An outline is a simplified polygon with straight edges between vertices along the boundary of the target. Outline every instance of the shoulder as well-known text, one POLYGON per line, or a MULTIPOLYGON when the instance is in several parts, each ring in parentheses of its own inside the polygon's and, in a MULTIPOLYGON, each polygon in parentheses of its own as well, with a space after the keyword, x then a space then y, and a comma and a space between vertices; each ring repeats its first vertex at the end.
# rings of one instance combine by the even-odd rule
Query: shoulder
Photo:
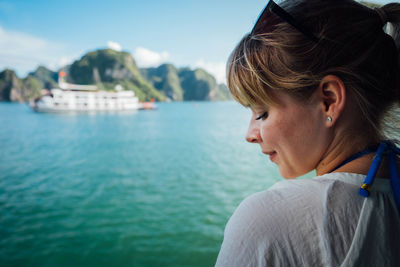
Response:
MULTIPOLYGON (((243 200, 230 219, 225 229, 224 240, 220 254, 226 254, 231 258, 240 259, 245 259, 245 262, 255 261, 254 265, 258 266, 273 263, 272 265, 302 264, 302 260, 293 254, 314 257, 307 254, 316 249, 311 246, 318 246, 319 239, 317 231, 321 226, 326 209, 327 202, 339 191, 351 194, 355 188, 336 179, 337 174, 333 176, 329 175, 312 179, 288 180, 279 182, 269 189, 252 195, 243 200), (294 246, 298 243, 304 252, 294 253, 285 248, 294 246), (290 259, 289 263, 284 259, 290 259)), ((218 257, 225 258, 221 255, 218 257)))
POLYGON ((324 197, 326 192, 334 181, 310 179, 305 179, 301 180, 286 180, 277 183, 268 190, 256 193, 248 197, 242 201, 230 219, 227 226, 227 232, 232 228, 238 228, 270 232, 271 238, 277 233, 276 228, 280 230, 288 226, 287 221, 290 217, 295 217, 302 211, 311 209, 315 213, 321 206, 321 201, 324 197))
MULTIPOLYGON (((310 207, 310 203, 306 200, 310 195, 319 194, 315 184, 312 180, 300 180, 298 181, 285 181, 279 182, 270 189, 265 191, 254 194, 243 200, 232 215, 225 228, 224 239, 217 262, 217 266, 264 266, 268 265, 277 266, 288 266, 294 263, 284 261, 291 256, 285 255, 289 252, 284 249, 279 249, 290 245, 290 240, 297 239, 297 234, 303 232, 297 227, 303 223, 301 219, 310 218, 303 214, 305 207, 310 207)), ((319 209, 311 208, 313 212, 319 209)), ((318 200, 313 202, 317 204, 318 200)))

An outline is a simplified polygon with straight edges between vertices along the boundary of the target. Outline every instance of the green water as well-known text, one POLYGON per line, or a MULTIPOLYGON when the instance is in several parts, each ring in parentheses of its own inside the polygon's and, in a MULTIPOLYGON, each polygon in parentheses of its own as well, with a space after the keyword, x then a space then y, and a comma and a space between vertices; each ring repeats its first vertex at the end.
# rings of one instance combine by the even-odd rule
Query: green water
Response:
POLYGON ((237 205, 248 195, 267 188, 280 179, 277 168, 271 164, 256 145, 247 144, 244 139, 250 112, 234 102, 208 103, 159 103, 159 110, 117 114, 40 114, 32 112, 26 105, 0 103, 0 266, 214 266, 222 240, 224 226, 237 205))

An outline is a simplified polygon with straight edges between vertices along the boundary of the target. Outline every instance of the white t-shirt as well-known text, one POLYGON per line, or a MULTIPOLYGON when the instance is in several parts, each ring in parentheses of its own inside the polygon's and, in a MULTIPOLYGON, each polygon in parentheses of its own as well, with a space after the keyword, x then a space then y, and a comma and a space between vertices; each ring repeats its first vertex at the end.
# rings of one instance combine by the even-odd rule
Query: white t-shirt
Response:
POLYGON ((358 190, 365 179, 365 175, 346 173, 332 173, 310 179, 280 181, 266 191, 257 193, 245 199, 236 210, 226 225, 223 243, 216 263, 216 267, 225 266, 233 267, 240 266, 386 266, 400 266, 400 217, 399 210, 393 197, 390 179, 375 178, 370 195, 367 199, 357 194, 358 190))

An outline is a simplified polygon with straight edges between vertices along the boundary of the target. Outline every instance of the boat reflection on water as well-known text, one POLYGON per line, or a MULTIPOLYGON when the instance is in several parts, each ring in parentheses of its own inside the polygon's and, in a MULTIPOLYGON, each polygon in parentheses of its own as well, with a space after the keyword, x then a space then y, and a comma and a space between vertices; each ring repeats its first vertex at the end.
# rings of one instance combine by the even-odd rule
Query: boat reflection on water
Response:
POLYGON ((140 102, 139 105, 139 109, 142 110, 153 110, 157 109, 157 107, 154 102, 154 98, 153 100, 152 98, 150 102, 140 102))

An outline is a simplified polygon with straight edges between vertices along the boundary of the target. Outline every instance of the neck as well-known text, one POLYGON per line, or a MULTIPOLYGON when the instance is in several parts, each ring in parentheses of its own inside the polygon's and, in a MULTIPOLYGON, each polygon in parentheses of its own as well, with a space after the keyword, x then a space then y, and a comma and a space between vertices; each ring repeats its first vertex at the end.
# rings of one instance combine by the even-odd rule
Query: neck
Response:
MULTIPOLYGON (((352 135, 351 140, 348 138, 337 138, 332 141, 327 148, 325 153, 318 165, 317 164, 316 171, 317 175, 322 175, 330 172, 340 164, 351 156, 365 149, 370 146, 375 145, 380 142, 376 138, 372 138, 368 139, 364 138, 360 135, 352 135), (357 136, 357 138, 353 137, 357 136)), ((348 163, 333 172, 347 172, 363 174, 367 174, 374 155, 374 152, 363 156, 348 163)), ((340 135, 334 135, 337 136, 342 136, 340 135)))

